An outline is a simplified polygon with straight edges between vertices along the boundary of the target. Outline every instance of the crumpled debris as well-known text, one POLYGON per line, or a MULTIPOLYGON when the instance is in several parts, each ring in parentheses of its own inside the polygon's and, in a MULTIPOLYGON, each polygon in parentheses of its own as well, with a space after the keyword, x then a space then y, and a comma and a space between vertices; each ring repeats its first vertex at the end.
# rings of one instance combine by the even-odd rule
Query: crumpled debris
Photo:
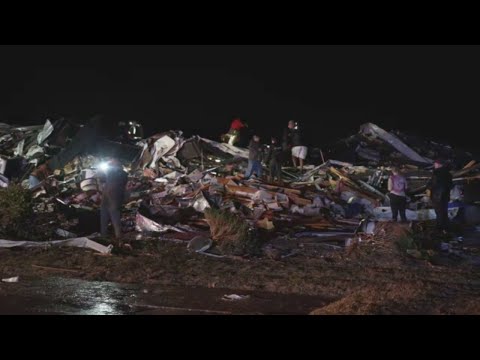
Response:
POLYGON ((211 239, 203 237, 204 236, 196 236, 189 242, 187 248, 192 250, 198 253, 204 252, 211 248, 213 244, 213 242, 211 239))
POLYGON ((2 279, 2 282, 11 283, 15 283, 19 281, 19 276, 15 276, 17 277, 7 278, 2 279))
POLYGON ((71 232, 61 229, 57 229, 56 232, 56 234, 64 238, 70 239, 78 237, 77 236, 77 235, 71 232))
POLYGON ((141 232, 149 232, 164 233, 169 231, 170 230, 178 232, 184 232, 184 231, 173 226, 167 225, 163 225, 159 224, 154 221, 149 219, 141 214, 137 213, 136 218, 136 231, 141 232))
POLYGON ((124 231, 152 232, 183 237, 186 242, 191 240, 187 235, 202 233, 210 229, 204 217, 207 209, 219 209, 240 218, 250 227, 268 230, 276 234, 290 234, 303 240, 310 236, 327 249, 340 248, 334 239, 360 232, 370 236, 374 234, 377 221, 391 220, 387 186, 391 166, 402 167, 408 183, 407 219, 416 221, 434 220, 436 215, 429 198, 425 195, 425 185, 432 173, 431 160, 440 154, 447 155, 455 167, 453 173, 455 186, 452 190, 448 217, 453 220, 465 215, 473 226, 477 218, 476 205, 471 202, 466 206, 464 185, 477 185, 480 178, 480 165, 466 153, 460 154, 446 146, 428 141, 418 141, 400 132, 386 131, 371 123, 362 125, 358 134, 341 141, 327 151, 323 148, 321 164, 306 166, 303 174, 287 168, 282 168, 283 182, 273 184, 261 179, 246 181, 242 178, 248 162, 248 150, 196 136, 186 139, 181 131, 167 131, 127 143, 109 140, 102 142, 101 155, 92 145, 98 140, 94 124, 78 127, 64 120, 48 121, 38 126, 18 127, 0 123, 0 187, 9 187, 13 179, 22 179, 26 185, 34 167, 49 162, 49 172, 33 190, 35 216, 49 216, 45 224, 51 227, 52 233, 64 237, 81 237, 100 229, 83 229, 98 220, 102 190, 96 180, 96 168, 107 154, 122 154, 124 167, 130 173, 126 199, 122 211, 122 227, 124 231), (357 155, 355 162, 341 155, 349 152, 357 155), (73 129, 68 137, 63 131, 66 125, 73 129), (71 222, 72 218, 82 219, 77 225, 71 222), (52 156, 59 148, 61 153, 52 156), (361 219, 367 220, 359 226, 361 219))
POLYGON ((257 226, 260 228, 267 230, 272 230, 275 228, 272 221, 271 221, 267 218, 265 218, 257 222, 257 226))
POLYGON ((54 129, 54 128, 51 122, 47 119, 43 129, 40 131, 37 137, 37 143, 40 145, 51 135, 54 129))
POLYGON ((87 238, 75 238, 73 239, 61 240, 41 242, 25 241, 0 240, 0 248, 27 247, 38 247, 61 246, 70 246, 75 247, 86 248, 94 250, 99 252, 103 254, 110 254, 113 248, 113 244, 107 247, 93 241, 87 238))
POLYGON ((243 295, 232 294, 228 295, 224 295, 222 298, 222 300, 227 301, 237 301, 249 299, 251 297, 248 295, 243 295))

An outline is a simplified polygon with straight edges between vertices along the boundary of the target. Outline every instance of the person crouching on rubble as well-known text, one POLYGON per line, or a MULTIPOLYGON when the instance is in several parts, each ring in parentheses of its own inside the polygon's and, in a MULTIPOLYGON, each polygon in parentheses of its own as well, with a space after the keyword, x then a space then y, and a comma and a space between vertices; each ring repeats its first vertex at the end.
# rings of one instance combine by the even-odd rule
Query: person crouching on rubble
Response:
POLYGON ((395 223, 398 219, 398 215, 400 212, 401 222, 407 222, 406 213, 406 198, 407 182, 404 176, 400 173, 399 169, 394 167, 391 171, 392 171, 392 175, 388 178, 388 186, 390 202, 392 214, 392 218, 395 223))
POLYGON ((127 173, 123 170, 121 163, 116 159, 114 159, 110 161, 109 160, 107 169, 103 171, 99 174, 99 178, 103 185, 101 209, 101 235, 106 237, 108 232, 108 225, 110 220, 114 229, 115 237, 117 240, 121 238, 122 234, 121 223, 121 208, 125 199, 128 177, 127 173))
POLYGON ((258 135, 254 135, 249 145, 249 156, 248 167, 245 174, 245 179, 247 180, 255 173, 257 177, 261 178, 262 174, 262 165, 261 160, 262 156, 261 149, 260 138, 258 135))
POLYGON ((450 192, 453 186, 453 182, 451 173, 441 160, 436 160, 434 163, 434 169, 432 177, 427 184, 427 190, 430 194, 431 201, 436 214, 436 223, 437 229, 443 231, 445 234, 448 230, 449 225, 448 212, 448 204, 450 200, 450 192))
POLYGON ((282 183, 281 170, 282 154, 282 147, 278 143, 276 138, 272 137, 270 146, 267 153, 266 158, 266 163, 269 169, 269 181, 274 181, 277 179, 279 183, 282 183))

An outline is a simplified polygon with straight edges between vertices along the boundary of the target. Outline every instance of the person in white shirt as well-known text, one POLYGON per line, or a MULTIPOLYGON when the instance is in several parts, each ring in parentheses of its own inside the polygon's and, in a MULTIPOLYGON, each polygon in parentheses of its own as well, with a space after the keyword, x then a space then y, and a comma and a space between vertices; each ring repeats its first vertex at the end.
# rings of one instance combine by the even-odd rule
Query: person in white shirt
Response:
POLYGON ((397 221, 399 213, 401 218, 402 222, 407 222, 406 213, 406 198, 407 182, 404 176, 400 172, 397 168, 392 168, 392 175, 389 177, 388 184, 389 195, 393 221, 397 221))

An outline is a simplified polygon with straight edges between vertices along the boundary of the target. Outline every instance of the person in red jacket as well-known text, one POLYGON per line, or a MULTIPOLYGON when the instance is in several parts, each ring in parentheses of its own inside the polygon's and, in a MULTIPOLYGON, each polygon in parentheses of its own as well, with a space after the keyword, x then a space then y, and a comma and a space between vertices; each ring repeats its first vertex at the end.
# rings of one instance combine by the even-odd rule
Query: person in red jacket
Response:
POLYGON ((223 135, 222 138, 222 142, 226 142, 230 145, 234 145, 238 142, 240 133, 240 131, 244 128, 248 127, 249 126, 240 119, 241 118, 235 117, 232 121, 229 132, 228 133, 223 135))

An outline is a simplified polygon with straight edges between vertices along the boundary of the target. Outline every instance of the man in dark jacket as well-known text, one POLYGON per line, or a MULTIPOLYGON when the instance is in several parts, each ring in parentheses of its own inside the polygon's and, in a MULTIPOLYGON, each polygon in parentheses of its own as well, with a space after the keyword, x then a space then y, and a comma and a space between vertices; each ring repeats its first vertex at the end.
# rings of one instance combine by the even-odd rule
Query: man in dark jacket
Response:
POLYGON ((270 146, 267 153, 266 159, 266 163, 269 169, 270 181, 275 181, 276 178, 280 182, 282 182, 281 171, 282 147, 278 143, 276 138, 272 138, 270 146))
POLYGON ((448 204, 450 200, 450 192, 453 185, 452 180, 452 176, 448 169, 440 159, 434 162, 434 169, 432 177, 427 184, 427 188, 430 192, 431 199, 436 215, 437 228, 444 231, 448 231, 448 204))
POLYGON ((108 226, 109 222, 111 221, 117 239, 120 239, 122 235, 121 222, 121 208, 125 198, 126 190, 126 186, 128 179, 128 175, 123 169, 121 163, 117 160, 112 160, 108 163, 108 167, 99 174, 100 180, 104 183, 102 195, 101 212, 101 232, 102 236, 107 236, 108 226))
POLYGON ((262 173, 262 166, 261 161, 262 157, 261 150, 260 138, 258 135, 254 135, 249 145, 249 159, 248 166, 247 170, 245 174, 245 179, 247 180, 255 173, 257 177, 261 177, 262 173))
POLYGON ((300 170, 303 171, 303 165, 307 155, 307 147, 303 145, 300 132, 297 125, 292 119, 288 124, 288 128, 285 130, 283 138, 283 145, 284 151, 290 151, 291 153, 293 165, 296 169, 297 165, 297 159, 300 166, 300 170))

